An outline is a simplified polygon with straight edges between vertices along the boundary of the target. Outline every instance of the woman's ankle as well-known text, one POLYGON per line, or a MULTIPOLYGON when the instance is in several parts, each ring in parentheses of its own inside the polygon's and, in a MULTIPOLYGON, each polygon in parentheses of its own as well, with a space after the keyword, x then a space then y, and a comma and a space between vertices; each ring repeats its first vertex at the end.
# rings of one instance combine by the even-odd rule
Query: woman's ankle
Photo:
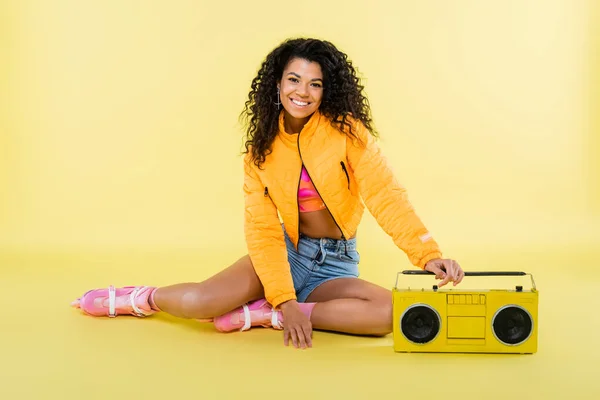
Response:
POLYGON ((151 293, 148 299, 149 307, 150 305, 151 309, 157 312, 161 312, 162 311, 156 304, 154 297, 159 288, 154 288, 151 293))

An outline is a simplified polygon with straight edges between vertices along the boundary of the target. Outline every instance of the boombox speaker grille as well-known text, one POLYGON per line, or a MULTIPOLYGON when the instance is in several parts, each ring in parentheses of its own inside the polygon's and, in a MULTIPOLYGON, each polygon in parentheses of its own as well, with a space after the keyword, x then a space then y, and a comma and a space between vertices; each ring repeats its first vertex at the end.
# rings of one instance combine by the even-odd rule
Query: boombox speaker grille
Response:
POLYGON ((531 316, 524 308, 514 305, 507 305, 509 306, 502 307, 495 315, 492 322, 492 329, 494 334, 499 341, 508 345, 517 345, 527 341, 533 330, 533 321, 531 316))
POLYGON ((441 322, 439 315, 434 309, 426 305, 418 304, 410 307, 405 311, 401 318, 401 331, 406 338, 408 340, 414 343, 422 344, 430 342, 439 334, 441 322))

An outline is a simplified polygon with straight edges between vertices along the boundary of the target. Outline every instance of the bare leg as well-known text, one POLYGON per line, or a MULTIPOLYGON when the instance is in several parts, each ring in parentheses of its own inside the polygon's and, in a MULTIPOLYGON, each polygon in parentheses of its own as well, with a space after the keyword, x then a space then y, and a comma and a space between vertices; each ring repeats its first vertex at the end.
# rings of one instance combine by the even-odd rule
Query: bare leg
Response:
MULTIPOLYGON (((80 308, 86 314, 97 317, 124 315, 134 315, 140 317, 151 315, 161 310, 177 317, 202 320, 213 320, 220 330, 228 330, 236 327, 236 321, 229 325, 225 323, 224 314, 239 309, 244 311, 244 316, 249 311, 254 311, 256 321, 243 317, 242 324, 248 321, 258 323, 262 322, 260 310, 267 309, 268 303, 263 308, 264 294, 262 285, 254 270, 253 266, 249 257, 245 255, 229 267, 203 282, 195 283, 182 283, 159 288, 141 285, 116 288, 112 285, 107 288, 98 288, 86 291, 82 296, 71 303, 71 307, 80 308)), ((272 315, 270 307, 267 311, 272 315)))
POLYGON ((324 283, 316 288, 305 302, 317 302, 312 312, 311 321, 314 329, 340 332, 361 335, 384 336, 392 332, 392 299, 391 292, 381 287, 360 279, 350 278, 341 278, 324 283))
POLYGON ((262 298, 264 294, 262 285, 254 270, 250 258, 246 255, 229 267, 206 280, 198 283, 182 283, 158 288, 154 294, 154 303, 162 311, 177 317, 192 319, 208 319, 222 315, 248 302, 262 298))

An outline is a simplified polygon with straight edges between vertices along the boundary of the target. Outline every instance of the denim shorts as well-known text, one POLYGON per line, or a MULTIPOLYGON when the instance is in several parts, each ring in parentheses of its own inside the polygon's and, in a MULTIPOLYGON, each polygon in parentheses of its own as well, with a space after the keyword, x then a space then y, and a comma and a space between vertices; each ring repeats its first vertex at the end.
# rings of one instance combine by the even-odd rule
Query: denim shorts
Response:
POLYGON ((294 285, 298 302, 305 302, 314 289, 325 282, 340 278, 356 278, 360 275, 358 265, 360 260, 360 256, 356 249, 356 238, 350 239, 346 241, 326 238, 316 239, 300 234, 299 242, 297 251, 284 229, 288 255, 294 285))

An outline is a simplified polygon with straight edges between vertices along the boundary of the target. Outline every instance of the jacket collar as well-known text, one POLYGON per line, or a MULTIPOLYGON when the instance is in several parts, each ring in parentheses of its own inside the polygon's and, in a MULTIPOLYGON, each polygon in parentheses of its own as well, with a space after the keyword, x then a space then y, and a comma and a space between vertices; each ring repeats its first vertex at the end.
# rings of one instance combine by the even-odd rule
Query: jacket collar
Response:
POLYGON ((303 138, 308 137, 313 135, 319 127, 323 119, 322 115, 319 110, 315 111, 303 128, 299 134, 290 134, 285 131, 284 120, 284 111, 282 110, 279 116, 279 128, 278 137, 286 146, 296 148, 299 138, 300 133, 303 138))

